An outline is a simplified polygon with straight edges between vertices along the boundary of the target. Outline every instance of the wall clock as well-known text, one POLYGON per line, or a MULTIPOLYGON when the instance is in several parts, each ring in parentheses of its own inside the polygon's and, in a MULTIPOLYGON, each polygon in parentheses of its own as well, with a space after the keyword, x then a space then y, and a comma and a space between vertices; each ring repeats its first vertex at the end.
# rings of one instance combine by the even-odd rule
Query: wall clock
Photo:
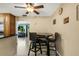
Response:
POLYGON ((58 12, 60 16, 62 14, 63 10, 63 8, 60 8, 58 12))

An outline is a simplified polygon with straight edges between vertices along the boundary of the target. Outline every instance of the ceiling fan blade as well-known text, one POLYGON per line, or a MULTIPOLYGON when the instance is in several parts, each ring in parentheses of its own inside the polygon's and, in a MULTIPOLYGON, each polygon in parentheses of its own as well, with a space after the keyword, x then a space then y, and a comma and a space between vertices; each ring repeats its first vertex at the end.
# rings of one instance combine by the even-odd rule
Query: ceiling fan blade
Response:
POLYGON ((33 3, 26 3, 26 5, 34 6, 33 5, 35 4, 33 3))
POLYGON ((28 16, 26 15, 21 15, 24 16, 28 16))
POLYGON ((33 12, 36 12, 34 13, 39 14, 39 11, 38 13, 35 9, 33 12))
POLYGON ((34 6, 35 9, 44 8, 44 6, 42 5, 38 5, 40 6, 34 6))
POLYGON ((13 7, 18 8, 25 8, 27 7, 16 6, 13 7))
POLYGON ((27 14, 29 14, 28 10, 26 13, 27 14))
POLYGON ((32 3, 28 3, 32 6, 35 4, 32 3))
POLYGON ((27 5, 29 3, 24 3, 27 5))

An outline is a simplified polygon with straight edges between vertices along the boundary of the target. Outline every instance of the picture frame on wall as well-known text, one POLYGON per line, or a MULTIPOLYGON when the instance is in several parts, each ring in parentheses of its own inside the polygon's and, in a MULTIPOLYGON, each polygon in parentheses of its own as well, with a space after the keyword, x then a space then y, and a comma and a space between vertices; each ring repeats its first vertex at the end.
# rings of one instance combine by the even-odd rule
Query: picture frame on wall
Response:
POLYGON ((64 18, 64 24, 69 23, 69 17, 65 17, 67 18, 64 18))
POLYGON ((56 19, 53 20, 53 25, 57 24, 56 23, 56 19))
POLYGON ((79 5, 77 5, 76 8, 76 20, 79 20, 79 5))

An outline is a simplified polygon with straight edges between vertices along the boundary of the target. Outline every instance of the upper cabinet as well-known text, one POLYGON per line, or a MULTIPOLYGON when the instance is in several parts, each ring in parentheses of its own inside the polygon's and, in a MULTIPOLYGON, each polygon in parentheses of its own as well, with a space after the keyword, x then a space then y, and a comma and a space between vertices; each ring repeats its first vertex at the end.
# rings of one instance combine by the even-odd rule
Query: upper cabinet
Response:
POLYGON ((4 31, 4 17, 0 16, 0 33, 1 35, 4 31))
POLYGON ((3 17, 4 23, 4 36, 8 36, 15 35, 15 29, 16 31, 15 27, 16 29, 15 25, 16 26, 15 20, 15 16, 11 14, 7 13, 2 13, 1 12, 0 17, 3 17))

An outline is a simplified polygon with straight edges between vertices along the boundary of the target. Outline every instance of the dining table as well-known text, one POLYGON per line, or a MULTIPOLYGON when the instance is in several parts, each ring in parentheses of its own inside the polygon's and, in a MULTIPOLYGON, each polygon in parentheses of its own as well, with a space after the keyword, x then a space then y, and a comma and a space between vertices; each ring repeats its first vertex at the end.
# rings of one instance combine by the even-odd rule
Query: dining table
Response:
POLYGON ((42 38, 46 39, 47 45, 47 56, 51 56, 50 55, 49 43, 48 37, 54 34, 50 33, 37 33, 37 36, 38 38, 42 38))

